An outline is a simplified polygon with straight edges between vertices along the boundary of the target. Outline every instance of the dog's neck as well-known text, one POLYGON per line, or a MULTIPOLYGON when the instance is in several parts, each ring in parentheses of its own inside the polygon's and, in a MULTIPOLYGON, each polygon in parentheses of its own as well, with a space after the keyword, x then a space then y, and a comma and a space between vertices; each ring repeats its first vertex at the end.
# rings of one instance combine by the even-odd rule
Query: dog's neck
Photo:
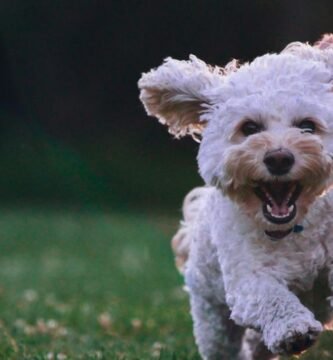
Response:
POLYGON ((272 241, 276 241, 281 239, 285 237, 291 233, 299 233, 303 231, 304 229, 303 225, 299 225, 297 224, 295 225, 289 229, 280 231, 270 231, 266 230, 265 233, 272 241))

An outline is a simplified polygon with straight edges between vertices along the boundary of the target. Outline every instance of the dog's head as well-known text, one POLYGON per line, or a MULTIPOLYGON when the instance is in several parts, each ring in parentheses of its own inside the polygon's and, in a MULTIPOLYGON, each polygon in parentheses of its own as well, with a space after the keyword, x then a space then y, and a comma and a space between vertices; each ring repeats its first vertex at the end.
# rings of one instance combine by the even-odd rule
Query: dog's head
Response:
POLYGON ((299 43, 291 43, 279 54, 268 54, 240 66, 234 60, 224 68, 212 67, 193 56, 187 61, 168 59, 158 68, 143 75, 139 82, 142 100, 148 113, 156 117, 169 127, 169 131, 177 137, 189 134, 195 138, 202 137, 198 158, 200 172, 206 183, 219 187, 225 194, 238 204, 271 234, 284 236, 304 215, 316 197, 324 193, 332 183, 333 123, 333 35, 326 35, 315 46, 299 43))

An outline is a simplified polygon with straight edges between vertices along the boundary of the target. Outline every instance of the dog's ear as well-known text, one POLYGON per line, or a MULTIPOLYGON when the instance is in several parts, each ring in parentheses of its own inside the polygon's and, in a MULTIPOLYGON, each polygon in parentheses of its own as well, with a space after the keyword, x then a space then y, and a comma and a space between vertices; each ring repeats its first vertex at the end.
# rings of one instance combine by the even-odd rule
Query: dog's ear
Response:
POLYGON ((143 103, 148 114, 157 117, 161 123, 166 124, 169 128, 169 132, 177 137, 181 137, 189 134, 194 137, 201 133, 206 124, 206 120, 202 114, 209 104, 209 90, 220 83, 223 78, 223 69, 216 67, 211 67, 191 54, 189 61, 179 61, 168 57, 161 66, 147 73, 143 74, 138 84, 141 91, 140 98, 143 103))
POLYGON ((319 50, 333 49, 333 34, 324 34, 321 39, 317 41, 314 45, 314 47, 321 49, 319 50))

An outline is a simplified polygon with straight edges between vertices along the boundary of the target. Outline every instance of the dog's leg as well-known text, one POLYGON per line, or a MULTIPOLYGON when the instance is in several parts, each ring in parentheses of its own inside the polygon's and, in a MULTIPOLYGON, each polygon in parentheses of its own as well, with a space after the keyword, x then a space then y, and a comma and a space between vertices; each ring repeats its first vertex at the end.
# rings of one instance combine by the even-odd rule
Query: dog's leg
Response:
POLYGON ((227 285, 227 299, 232 310, 231 317, 237 324, 258 329, 262 332, 264 342, 270 351, 276 354, 280 353, 289 354, 298 354, 312 345, 322 330, 322 326, 320 322, 316 321, 313 314, 305 307, 301 303, 297 297, 285 286, 273 278, 263 275, 250 275, 241 277, 237 277, 233 274, 233 283, 227 285))
POLYGON ((202 357, 207 360, 225 360, 236 359, 236 355, 239 351, 242 335, 244 330, 235 324, 230 318, 230 311, 226 305, 222 305, 206 299, 201 296, 192 293, 190 298, 191 302, 191 311, 194 324, 194 331, 195 339, 202 357))
POLYGON ((279 358, 278 356, 271 353, 267 348, 263 342, 261 334, 254 330, 248 328, 245 332, 243 337, 241 350, 239 355, 238 360, 278 360, 279 358))
MULTIPOLYGON (((333 327, 333 296, 331 295, 326 299, 329 301, 329 307, 327 310, 327 315, 325 321, 326 327, 330 329, 332 329, 333 327)), ((330 294, 332 294, 333 294, 333 261, 330 265, 328 275, 328 285, 330 294)))

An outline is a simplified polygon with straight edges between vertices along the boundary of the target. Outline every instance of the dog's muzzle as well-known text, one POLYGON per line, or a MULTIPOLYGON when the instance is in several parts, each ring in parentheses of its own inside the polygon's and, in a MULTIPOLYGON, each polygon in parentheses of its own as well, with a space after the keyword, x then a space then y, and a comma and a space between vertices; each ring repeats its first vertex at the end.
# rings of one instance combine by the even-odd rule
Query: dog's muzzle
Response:
POLYGON ((296 202, 302 190, 302 188, 299 182, 291 181, 273 181, 271 182, 262 182, 258 183, 254 190, 255 193, 263 203, 263 214, 268 221, 275 224, 287 224, 295 218, 297 211, 296 202))
POLYGON ((279 176, 287 174, 291 169, 295 162, 294 156, 288 149, 281 148, 269 151, 265 155, 263 160, 268 170, 272 175, 279 176))

